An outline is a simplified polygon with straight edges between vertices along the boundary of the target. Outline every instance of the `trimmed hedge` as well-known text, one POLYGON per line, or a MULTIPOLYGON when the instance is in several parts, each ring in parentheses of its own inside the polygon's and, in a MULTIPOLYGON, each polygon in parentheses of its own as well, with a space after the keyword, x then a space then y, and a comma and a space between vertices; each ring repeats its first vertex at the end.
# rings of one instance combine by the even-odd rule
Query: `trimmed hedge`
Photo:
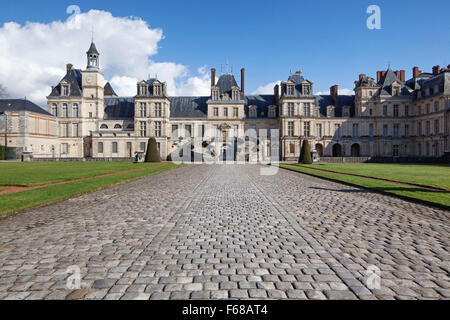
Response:
POLYGON ((6 147, 4 146, 0 146, 0 160, 6 160, 6 147))
POLYGON ((147 151, 146 153, 145 162, 161 162, 161 160, 159 152, 157 148, 157 143, 155 138, 153 137, 152 137, 149 139, 147 151))
POLYGON ((312 164, 313 162, 311 157, 311 153, 310 149, 309 142, 308 140, 304 140, 302 146, 300 154, 299 163, 304 164, 312 164))

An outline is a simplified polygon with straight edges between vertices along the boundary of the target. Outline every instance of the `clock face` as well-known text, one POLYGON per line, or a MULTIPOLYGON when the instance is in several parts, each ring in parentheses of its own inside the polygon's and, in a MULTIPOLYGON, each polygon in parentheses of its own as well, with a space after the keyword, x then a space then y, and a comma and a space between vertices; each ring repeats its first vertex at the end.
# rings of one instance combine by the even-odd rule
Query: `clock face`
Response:
POLYGON ((88 77, 87 80, 88 83, 91 83, 92 81, 92 77, 88 77))

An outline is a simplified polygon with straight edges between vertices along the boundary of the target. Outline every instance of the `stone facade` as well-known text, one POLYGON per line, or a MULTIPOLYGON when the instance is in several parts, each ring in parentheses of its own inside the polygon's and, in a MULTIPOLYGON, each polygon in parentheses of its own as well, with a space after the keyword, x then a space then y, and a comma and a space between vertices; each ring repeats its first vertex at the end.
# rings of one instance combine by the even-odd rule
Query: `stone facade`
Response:
MULTIPOLYGON (((298 71, 290 75, 287 81, 275 86, 273 95, 245 95, 245 70, 241 69, 241 82, 240 87, 232 74, 223 73, 216 82, 216 69, 211 69, 211 95, 204 97, 170 97, 167 93, 167 84, 155 78, 141 81, 137 85, 137 94, 133 97, 118 97, 111 85, 105 81, 99 67, 99 53, 93 43, 87 54, 88 65, 86 70, 77 70, 71 65, 67 65, 67 74, 48 96, 48 108, 57 124, 54 156, 58 158, 132 158, 138 152, 145 152, 149 137, 155 136, 162 159, 171 159, 180 152, 180 147, 193 140, 200 141, 193 150, 194 153, 203 153, 206 147, 213 147, 214 153, 230 160, 237 157, 227 153, 239 142, 244 144, 247 153, 249 147, 245 134, 249 129, 266 130, 279 129, 280 139, 279 151, 281 160, 298 160, 302 141, 307 138, 314 152, 321 157, 372 157, 376 156, 395 157, 440 157, 449 151, 450 101, 450 70, 436 66, 431 74, 422 72, 415 66, 411 80, 405 80, 405 71, 378 71, 376 80, 362 73, 355 83, 355 95, 339 95, 337 86, 330 87, 330 95, 314 95, 314 84, 303 77, 302 72, 298 71), (221 139, 226 139, 226 143, 217 143, 221 139)), ((271 152, 264 146, 258 148, 268 156, 271 152)))

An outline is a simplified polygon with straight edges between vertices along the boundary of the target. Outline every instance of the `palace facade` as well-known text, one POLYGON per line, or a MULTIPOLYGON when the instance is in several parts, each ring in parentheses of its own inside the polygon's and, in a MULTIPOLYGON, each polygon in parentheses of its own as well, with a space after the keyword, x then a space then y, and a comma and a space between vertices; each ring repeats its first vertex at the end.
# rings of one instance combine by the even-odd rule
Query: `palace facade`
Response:
MULTIPOLYGON (((279 130, 279 151, 281 160, 298 160, 302 141, 308 139, 314 153, 321 157, 376 157, 440 157, 449 152, 450 102, 450 65, 446 68, 434 67, 431 73, 421 72, 418 67, 414 67, 411 79, 406 79, 404 70, 394 71, 389 68, 385 71, 378 71, 376 79, 364 74, 360 74, 355 84, 354 95, 339 95, 338 86, 330 87, 330 95, 314 95, 314 83, 304 77, 300 70, 290 75, 287 81, 275 86, 272 95, 247 95, 245 91, 245 70, 241 69, 240 86, 231 73, 221 73, 216 82, 216 70, 211 68, 211 92, 210 96, 188 97, 172 97, 167 94, 167 84, 155 78, 138 82, 136 95, 132 97, 118 97, 110 83, 106 83, 100 69, 100 55, 93 42, 87 52, 87 66, 85 70, 75 69, 71 64, 67 65, 67 74, 52 90, 48 98, 48 112, 43 113, 48 121, 47 129, 45 139, 54 139, 45 147, 34 144, 31 148, 36 157, 79 158, 133 158, 137 152, 145 152, 149 137, 155 137, 162 159, 170 159, 185 144, 194 139, 204 142, 197 151, 201 153, 205 147, 213 146, 216 154, 228 159, 236 156, 228 153, 228 144, 214 145, 218 137, 228 141, 245 141, 245 132, 250 129, 279 130)), ((25 141, 24 147, 30 149, 25 141)))

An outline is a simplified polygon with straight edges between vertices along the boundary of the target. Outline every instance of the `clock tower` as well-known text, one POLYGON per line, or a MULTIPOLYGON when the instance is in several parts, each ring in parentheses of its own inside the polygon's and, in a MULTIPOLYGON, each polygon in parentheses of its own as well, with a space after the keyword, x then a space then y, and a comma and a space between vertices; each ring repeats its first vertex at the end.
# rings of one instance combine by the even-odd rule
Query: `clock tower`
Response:
POLYGON ((88 134, 88 131, 96 131, 100 128, 97 128, 98 122, 94 120, 104 118, 104 89, 105 83, 103 74, 100 72, 99 61, 99 53, 94 42, 92 40, 89 50, 86 52, 87 56, 87 66, 86 70, 82 71, 82 92, 83 96, 82 113, 82 117, 86 119, 86 126, 84 126, 88 134))

